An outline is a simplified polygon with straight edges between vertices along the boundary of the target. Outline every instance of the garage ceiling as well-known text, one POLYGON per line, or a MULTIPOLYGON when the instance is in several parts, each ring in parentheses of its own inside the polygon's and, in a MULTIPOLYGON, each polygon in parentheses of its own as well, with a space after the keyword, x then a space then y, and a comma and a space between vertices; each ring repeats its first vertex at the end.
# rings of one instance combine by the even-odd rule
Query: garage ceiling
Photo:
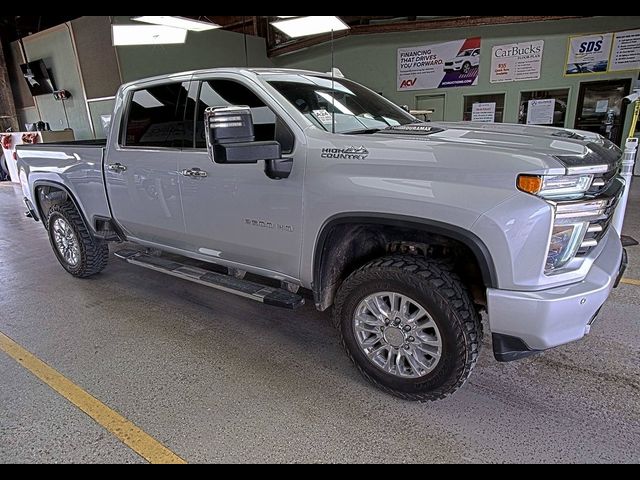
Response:
MULTIPOLYGON (((342 20, 350 26, 351 30, 336 33, 335 38, 352 35, 467 27, 472 26, 547 21, 582 17, 580 16, 339 16, 342 20)), ((282 34, 270 26, 270 22, 278 18, 266 16, 185 16, 191 18, 218 23, 226 30, 266 37, 269 56, 279 56, 312 46, 329 40, 330 35, 321 35, 292 40, 282 34)), ((78 16, 0 16, 0 30, 5 41, 11 41, 73 19, 78 16)))

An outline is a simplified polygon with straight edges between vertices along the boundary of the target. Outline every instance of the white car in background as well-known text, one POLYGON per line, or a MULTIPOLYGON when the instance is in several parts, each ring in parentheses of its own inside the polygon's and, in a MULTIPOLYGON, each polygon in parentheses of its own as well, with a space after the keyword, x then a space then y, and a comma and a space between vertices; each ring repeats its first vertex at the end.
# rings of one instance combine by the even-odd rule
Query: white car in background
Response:
POLYGON ((464 74, 468 74, 472 67, 479 67, 480 57, 480 48, 474 48, 461 51, 454 59, 445 62, 444 69, 445 72, 455 71, 459 71, 464 74))

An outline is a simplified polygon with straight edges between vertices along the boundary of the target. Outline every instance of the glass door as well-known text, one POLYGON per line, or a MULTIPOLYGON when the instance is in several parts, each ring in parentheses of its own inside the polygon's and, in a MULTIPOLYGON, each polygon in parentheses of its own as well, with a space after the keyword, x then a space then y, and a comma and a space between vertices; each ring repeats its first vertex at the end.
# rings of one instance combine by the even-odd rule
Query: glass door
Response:
POLYGON ((581 83, 578 100, 575 123, 575 128, 599 133, 618 145, 621 144, 626 108, 622 100, 630 91, 631 79, 621 80, 590 82, 581 83))

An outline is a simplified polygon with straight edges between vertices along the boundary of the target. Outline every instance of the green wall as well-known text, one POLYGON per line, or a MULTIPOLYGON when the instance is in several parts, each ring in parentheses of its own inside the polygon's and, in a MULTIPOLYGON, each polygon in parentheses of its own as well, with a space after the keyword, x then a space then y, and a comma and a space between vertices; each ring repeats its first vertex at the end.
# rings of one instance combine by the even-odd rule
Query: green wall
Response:
MULTIPOLYGON (((415 108, 417 95, 445 94, 445 120, 457 121, 462 120, 464 96, 491 93, 505 93, 505 122, 517 122, 520 92, 524 91, 566 88, 570 88, 566 127, 573 127, 580 82, 637 77, 637 73, 598 74, 568 78, 563 76, 569 35, 576 34, 617 31, 640 28, 640 17, 609 16, 583 19, 526 23, 507 25, 368 35, 355 35, 337 40, 334 45, 335 64, 347 77, 362 83, 398 104, 405 104, 415 108), (479 81, 477 86, 429 90, 396 92, 396 62, 398 48, 450 41, 474 36, 482 36, 482 49, 479 81), (541 76, 539 80, 491 84, 489 80, 492 46, 541 39, 545 41, 541 76)), ((302 51, 273 59, 276 66, 308 69, 326 72, 330 70, 330 44, 323 44, 302 51)), ((627 131, 632 109, 627 109, 627 131)))
MULTIPOLYGON (((211 30, 203 32, 188 32, 186 44, 172 45, 144 46, 129 46, 117 47, 120 66, 124 82, 151 76, 177 72, 218 67, 246 67, 244 36, 237 33, 221 30, 211 30)), ((264 38, 247 35, 247 45, 249 65, 253 67, 265 67, 272 66, 272 62, 267 58, 264 38)), ((136 24, 127 17, 115 17, 113 21, 117 24, 136 24)))
MULTIPOLYGON (((24 46, 28 61, 43 59, 48 68, 52 70, 53 77, 57 88, 68 90, 73 96, 65 102, 69 125, 73 130, 77 139, 84 139, 93 138, 93 133, 90 127, 85 100, 70 33, 66 24, 23 39, 24 46)), ((42 121, 49 122, 52 130, 61 130, 67 127, 67 121, 65 117, 62 102, 54 100, 53 95, 42 95, 34 98, 42 121)), ((38 114, 31 109, 27 112, 23 112, 20 118, 32 120, 38 114)))
MULTIPOLYGON (((84 55, 83 75, 85 82, 93 82, 87 86, 89 90, 101 80, 95 66, 107 68, 101 76, 121 77, 125 82, 156 75, 224 66, 246 66, 244 35, 220 30, 201 32, 189 32, 186 43, 181 45, 137 46, 117 47, 117 63, 104 61, 96 64, 94 56, 100 57, 111 44, 111 30, 108 23, 125 24, 135 23, 127 17, 84 17, 71 23, 85 27, 83 36, 76 38, 77 46, 84 55), (80 42, 90 34, 89 42, 80 42), (100 28, 90 29, 93 22, 100 28)), ((103 137, 100 115, 110 112, 114 103, 112 99, 99 97, 99 101, 87 101, 80 76, 78 54, 75 50, 68 23, 22 39, 28 60, 43 59, 52 72, 57 88, 69 90, 73 97, 65 102, 69 123, 77 139, 94 139, 90 118, 97 138, 103 137)), ((61 102, 55 101, 52 95, 44 95, 35 98, 37 107, 30 107, 31 97, 24 87, 18 94, 14 93, 21 125, 42 120, 50 123, 52 130, 60 130, 67 126, 61 102)), ((253 67, 273 66, 267 57, 265 39, 247 35, 248 64, 253 67)), ((22 86, 24 80, 17 69, 22 60, 18 42, 13 42, 10 49, 16 56, 12 66, 15 81, 22 86)), ((105 88, 105 95, 114 95, 113 88, 105 88)))

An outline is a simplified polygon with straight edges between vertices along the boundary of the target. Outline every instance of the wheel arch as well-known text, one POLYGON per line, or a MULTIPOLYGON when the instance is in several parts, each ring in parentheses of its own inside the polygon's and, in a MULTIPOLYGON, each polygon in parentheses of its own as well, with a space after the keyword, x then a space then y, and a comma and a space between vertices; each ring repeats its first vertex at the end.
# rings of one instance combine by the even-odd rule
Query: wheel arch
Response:
POLYGON ((353 212, 336 215, 325 221, 317 237, 314 249, 312 270, 313 274, 312 290, 317 308, 322 311, 332 306, 337 289, 343 278, 345 270, 352 271, 381 253, 379 248, 385 245, 384 229, 395 229, 414 232, 419 236, 436 236, 457 242, 467 248, 477 263, 484 287, 496 288, 498 283, 497 272, 490 251, 481 239, 472 232, 457 226, 433 220, 403 215, 366 213, 353 212))
POLYGON ((83 210, 74 195, 68 187, 61 183, 48 180, 38 180, 34 182, 33 189, 35 207, 40 218, 45 228, 48 228, 47 223, 47 217, 42 205, 43 201, 43 196, 41 193, 43 187, 48 187, 56 189, 65 194, 65 198, 51 200, 51 203, 55 203, 60 200, 70 200, 78 211, 83 222, 88 231, 95 235, 95 232, 90 223, 88 222, 83 210))

